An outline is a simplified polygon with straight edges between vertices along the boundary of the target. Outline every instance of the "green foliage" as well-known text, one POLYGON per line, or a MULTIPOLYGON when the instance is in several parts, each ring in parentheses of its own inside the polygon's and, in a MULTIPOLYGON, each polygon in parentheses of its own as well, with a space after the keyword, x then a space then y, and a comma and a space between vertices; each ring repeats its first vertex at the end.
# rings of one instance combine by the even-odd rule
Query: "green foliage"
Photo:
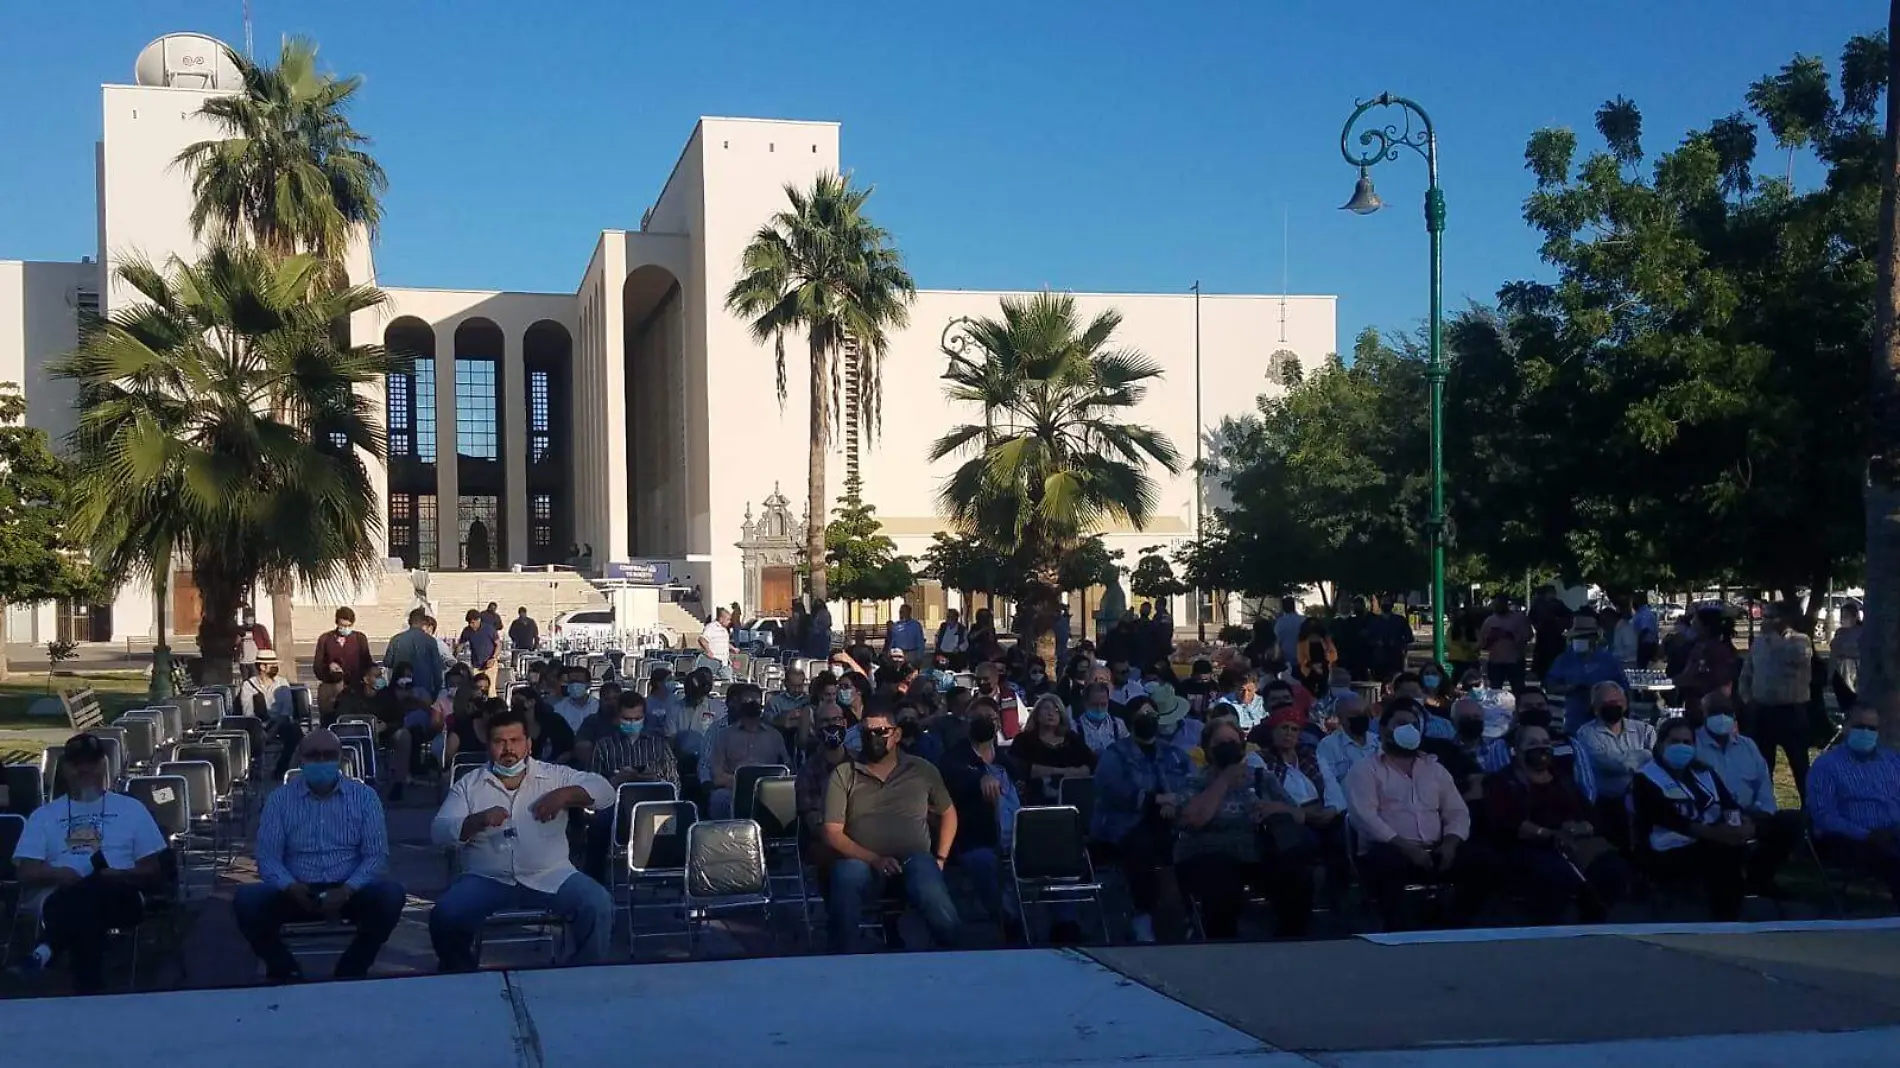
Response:
POLYGON ((384 298, 377 289, 331 285, 329 262, 305 255, 278 257, 255 248, 219 245, 195 265, 174 261, 165 272, 136 259, 120 267, 119 276, 142 299, 119 310, 54 367, 54 375, 77 383, 81 413, 73 436, 72 531, 109 572, 162 574, 174 549, 190 560, 205 609, 198 640, 210 659, 230 647, 236 613, 246 590, 260 581, 298 580, 320 590, 373 575, 381 559, 378 501, 364 457, 381 460, 386 442, 373 403, 357 391, 396 369, 380 347, 339 345, 332 327, 358 311, 379 308, 384 298))
POLYGON ((59 664, 78 658, 77 644, 73 641, 60 639, 48 640, 44 645, 48 661, 49 691, 51 687, 51 677, 56 671, 59 664))
POLYGON ((902 596, 916 584, 910 558, 898 555, 893 541, 883 533, 873 506, 864 503, 854 494, 836 509, 836 517, 825 529, 827 581, 831 595, 847 601, 880 601, 902 596))
POLYGON ((102 578, 84 562, 83 545, 72 536, 71 467, 54 454, 44 431, 21 424, 27 406, 15 383, 0 383, 0 605, 60 599, 91 602, 101 594, 102 578))
POLYGON ((1218 633, 1218 640, 1224 644, 1236 646, 1244 646, 1251 642, 1253 635, 1253 629, 1244 625, 1228 624, 1222 626, 1218 633))
POLYGON ((1083 539, 1064 554, 1058 569, 1058 586, 1064 590, 1082 590, 1098 585, 1105 586, 1115 581, 1120 573, 1118 561, 1125 555, 1123 550, 1109 550, 1098 534, 1083 539))
POLYGON ((1130 590, 1137 596, 1154 599, 1164 599, 1185 593, 1190 588, 1176 577, 1173 568, 1167 559, 1161 555, 1159 546, 1143 548, 1136 564, 1130 575, 1130 590))
POLYGON ((373 239, 381 216, 380 197, 387 185, 383 169, 363 150, 369 139, 351 127, 346 112, 361 83, 360 77, 339 78, 316 69, 317 44, 307 38, 285 38, 275 67, 260 67, 242 54, 226 49, 243 82, 244 92, 208 97, 199 109, 219 130, 221 137, 191 144, 175 160, 191 175, 194 199, 190 222, 198 236, 228 242, 248 240, 279 253, 303 251, 337 262, 359 226, 373 239))
POLYGON ((932 534, 932 543, 923 554, 924 567, 918 575, 938 582, 947 589, 964 593, 1013 594, 1022 586, 1022 577, 1009 556, 974 534, 939 532, 932 534))

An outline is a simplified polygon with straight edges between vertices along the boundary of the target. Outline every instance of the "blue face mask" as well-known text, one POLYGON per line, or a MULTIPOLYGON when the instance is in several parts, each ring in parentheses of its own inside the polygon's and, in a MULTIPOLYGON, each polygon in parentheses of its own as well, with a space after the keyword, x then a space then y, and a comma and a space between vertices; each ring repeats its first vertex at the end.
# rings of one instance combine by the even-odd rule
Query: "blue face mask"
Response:
POLYGON ((379 676, 374 679, 373 688, 379 691, 385 689, 388 684, 388 679, 379 676))
POLYGON ((853 704, 853 691, 847 688, 842 688, 837 692, 836 701, 839 706, 845 708, 851 708, 853 704))
POLYGON ((1687 768, 1694 758, 1695 750, 1692 745, 1685 743, 1673 743, 1665 747, 1662 756, 1663 763, 1671 769, 1679 771, 1687 768))
POLYGON ((1710 734, 1715 737, 1726 737, 1734 733, 1736 723, 1735 716, 1720 713, 1708 716, 1705 725, 1710 734))
POLYGON ((644 727, 644 720, 634 721, 629 721, 621 720, 618 725, 620 732, 628 736, 636 736, 640 734, 644 727))
POLYGON ((1086 708, 1083 713, 1084 718, 1092 723, 1099 724, 1107 718, 1108 714, 1108 709, 1086 708))
POLYGON ((1430 674, 1421 676, 1421 681, 1423 686, 1427 692, 1435 692, 1439 687, 1442 681, 1441 676, 1430 674))
POLYGON ((525 758, 518 763, 511 765, 504 765, 491 759, 489 766, 492 773, 502 778, 510 778, 520 775, 525 771, 528 762, 525 758))
POLYGON ((1864 755, 1871 754, 1876 749, 1879 739, 1877 730, 1864 727, 1855 727, 1849 729, 1846 734, 1846 743, 1850 751, 1856 754, 1864 755))
POLYGON ((580 682, 570 682, 566 684, 565 691, 568 697, 578 700, 585 697, 588 691, 588 687, 586 683, 580 682))
POLYGON ((326 761, 306 762, 301 764, 301 777, 308 786, 325 791, 335 785, 340 777, 340 761, 326 761))

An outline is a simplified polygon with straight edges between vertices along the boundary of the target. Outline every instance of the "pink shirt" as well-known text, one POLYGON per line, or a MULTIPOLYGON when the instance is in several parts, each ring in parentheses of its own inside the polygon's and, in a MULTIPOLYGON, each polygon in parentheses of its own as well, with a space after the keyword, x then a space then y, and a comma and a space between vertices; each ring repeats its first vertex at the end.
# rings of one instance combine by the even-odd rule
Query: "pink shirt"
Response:
POLYGON ((1499 664, 1514 664, 1522 661, 1524 646, 1531 641, 1531 628, 1528 616, 1522 612, 1514 610, 1503 614, 1492 614, 1483 622, 1480 632, 1480 647, 1489 654, 1491 662, 1499 664))
POLYGON ((1470 812, 1451 776, 1435 758, 1422 753, 1414 758, 1410 775, 1382 752, 1357 763, 1347 775, 1345 783, 1350 818, 1365 842, 1384 843, 1399 837, 1431 845, 1449 835, 1466 841, 1470 835, 1470 812))

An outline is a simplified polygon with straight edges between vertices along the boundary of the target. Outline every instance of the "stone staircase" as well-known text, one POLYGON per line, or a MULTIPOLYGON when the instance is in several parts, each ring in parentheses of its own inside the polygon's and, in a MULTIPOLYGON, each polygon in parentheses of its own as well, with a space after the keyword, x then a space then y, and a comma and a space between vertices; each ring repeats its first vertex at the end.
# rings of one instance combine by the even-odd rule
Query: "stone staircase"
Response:
POLYGON ((659 623, 679 634, 684 647, 696 649, 698 637, 705 622, 689 610, 674 602, 662 601, 659 606, 659 623))
MULTIPOLYGON (((570 571, 538 572, 431 573, 428 596, 435 606, 440 629, 451 635, 460 631, 467 609, 484 607, 493 600, 504 619, 511 622, 518 607, 525 606, 546 635, 556 614, 579 609, 606 606, 608 597, 588 580, 570 571)), ((365 597, 352 604, 357 616, 357 627, 380 652, 380 643, 404 628, 414 597, 414 587, 408 572, 382 574, 372 599, 365 597)), ((294 622, 298 644, 306 646, 334 625, 335 603, 295 604, 294 622)))

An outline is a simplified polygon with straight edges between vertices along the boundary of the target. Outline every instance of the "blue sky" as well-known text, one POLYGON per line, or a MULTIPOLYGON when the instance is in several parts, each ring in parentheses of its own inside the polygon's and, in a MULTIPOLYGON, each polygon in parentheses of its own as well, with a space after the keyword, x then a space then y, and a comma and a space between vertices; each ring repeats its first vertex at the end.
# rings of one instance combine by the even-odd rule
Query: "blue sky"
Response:
MULTIPOLYGON (((571 291, 600 228, 635 228, 700 114, 841 120, 845 167, 878 188, 873 204, 925 287, 1183 291, 1198 277, 1210 292, 1279 292, 1285 218, 1291 291, 1338 294, 1341 347, 1364 325, 1407 328, 1426 314, 1423 165, 1409 157, 1377 173, 1390 210, 1366 219, 1339 212, 1355 177, 1338 154, 1339 127, 1357 98, 1388 89, 1423 102, 1439 127, 1448 214, 1447 305, 1489 299, 1502 281, 1539 273, 1535 239, 1521 221, 1524 138, 1541 125, 1588 127, 1596 104, 1621 92, 1641 104, 1652 151, 1740 105, 1746 84, 1801 50, 1834 58, 1847 36, 1882 25, 1886 6, 1872 0, 1523 3, 1510 0, 1188 0, 965 0, 950 4, 475 0, 255 0, 260 56, 288 32, 316 36, 328 66, 367 77, 357 120, 392 178, 378 268, 386 284, 571 291)), ((1 16, 10 58, 0 69, 0 258, 71 259, 95 252, 93 159, 101 83, 127 81, 138 48, 165 31, 194 30, 241 42, 241 0, 95 0, 82 6, 12 2, 1 16)))

